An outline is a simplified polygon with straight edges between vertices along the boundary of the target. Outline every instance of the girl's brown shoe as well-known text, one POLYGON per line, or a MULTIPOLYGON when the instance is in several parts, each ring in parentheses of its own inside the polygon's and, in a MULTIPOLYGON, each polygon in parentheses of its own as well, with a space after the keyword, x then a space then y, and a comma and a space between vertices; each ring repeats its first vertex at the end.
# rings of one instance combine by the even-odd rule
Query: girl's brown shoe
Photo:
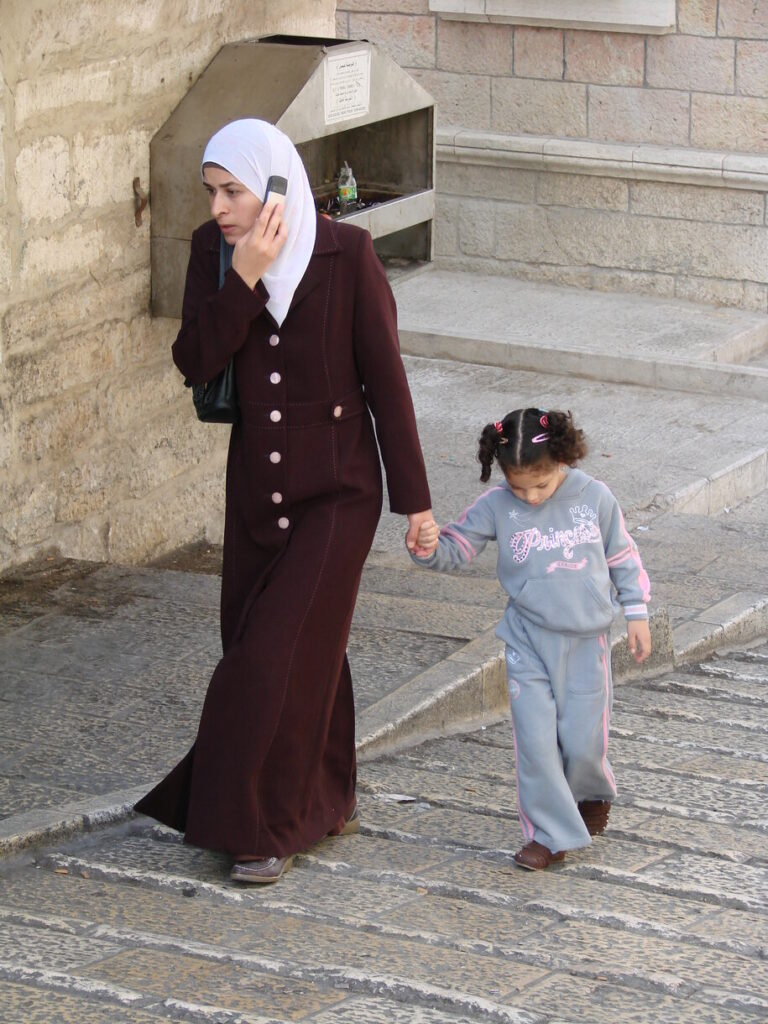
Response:
POLYGON ((594 836, 602 834, 605 830, 607 826, 611 805, 611 801, 591 800, 586 800, 579 802, 578 807, 580 813, 584 821, 590 836, 594 836))
POLYGON ((564 860, 565 856, 565 851, 552 852, 545 846, 535 841, 531 841, 514 855, 514 860, 517 865, 528 870, 542 870, 548 868, 552 863, 564 860))

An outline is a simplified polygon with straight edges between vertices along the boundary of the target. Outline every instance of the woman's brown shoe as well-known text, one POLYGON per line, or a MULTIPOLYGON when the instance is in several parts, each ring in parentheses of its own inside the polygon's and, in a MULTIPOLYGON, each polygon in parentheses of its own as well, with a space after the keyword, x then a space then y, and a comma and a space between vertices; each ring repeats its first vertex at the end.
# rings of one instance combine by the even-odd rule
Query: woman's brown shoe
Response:
POLYGON ((611 801, 591 800, 585 800, 578 803, 578 808, 591 837, 602 834, 607 826, 611 805, 611 801))
POLYGON ((535 841, 531 841, 514 855, 514 862, 521 867, 531 871, 547 869, 551 863, 565 860, 565 851, 552 852, 545 846, 535 841))
POLYGON ((273 857, 259 860, 246 860, 236 861, 231 870, 230 877, 233 881, 251 884, 268 884, 277 882, 292 865, 294 857, 290 856, 282 858, 273 857))
POLYGON ((351 813, 327 834, 332 837, 349 835, 358 833, 360 828, 360 819, 357 805, 356 803, 351 813))

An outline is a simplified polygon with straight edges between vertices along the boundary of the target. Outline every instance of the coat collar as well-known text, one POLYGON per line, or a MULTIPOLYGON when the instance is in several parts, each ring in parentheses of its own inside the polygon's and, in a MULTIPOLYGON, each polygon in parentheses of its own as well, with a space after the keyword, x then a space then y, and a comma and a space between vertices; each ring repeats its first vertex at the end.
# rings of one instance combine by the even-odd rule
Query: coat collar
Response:
POLYGON ((324 281, 327 280, 327 267, 324 262, 315 258, 332 255, 342 251, 338 239, 337 227, 334 222, 318 214, 316 238, 312 256, 304 275, 298 285, 292 299, 290 309, 294 308, 301 302, 324 281))

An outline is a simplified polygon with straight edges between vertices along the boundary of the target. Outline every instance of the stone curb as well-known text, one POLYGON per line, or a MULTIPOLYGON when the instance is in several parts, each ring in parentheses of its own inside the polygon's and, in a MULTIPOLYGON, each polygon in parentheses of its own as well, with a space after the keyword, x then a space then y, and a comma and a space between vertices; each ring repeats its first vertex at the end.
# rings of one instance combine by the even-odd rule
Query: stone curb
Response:
POLYGON ((678 626, 674 631, 675 665, 699 660, 717 648, 726 645, 735 645, 748 642, 768 633, 768 594, 745 591, 732 595, 700 613, 693 619, 678 626))
POLYGON ((414 330, 402 326, 399 335, 403 353, 412 356, 440 359, 526 371, 574 375, 588 379, 694 393, 721 394, 764 401, 768 390, 768 368, 736 364, 693 362, 671 359, 663 360, 599 352, 599 379, 595 370, 595 352, 588 350, 566 349, 414 330))
POLYGON ((57 808, 47 808, 20 813, 0 821, 0 858, 14 855, 34 846, 65 840, 100 827, 122 821, 132 816, 134 803, 147 792, 148 786, 142 786, 112 792, 98 796, 85 797, 80 801, 57 808))
MULTIPOLYGON (((417 744, 429 738, 500 721, 508 716, 506 669, 500 643, 491 628, 446 659, 422 673, 362 713, 359 724, 358 757, 361 762, 417 744)), ((700 659, 721 645, 743 643, 768 632, 768 594, 741 592, 714 605, 672 631, 666 610, 661 608, 650 617, 654 654, 643 666, 636 666, 628 653, 625 635, 617 634, 610 643, 614 684, 669 670, 676 665, 700 659)), ((65 806, 24 812, 0 821, 0 858, 14 856, 35 847, 71 837, 132 818, 134 804, 150 787, 150 783, 89 798, 65 806)))
MULTIPOLYGON (((415 677, 364 712, 359 723, 358 757, 361 762, 414 745, 439 735, 492 724, 509 716, 509 702, 503 645, 491 628, 455 654, 415 677)), ((654 655, 641 666, 637 666, 629 653, 623 623, 611 642, 611 660, 613 680, 616 685, 637 676, 667 671, 674 666, 671 629, 666 609, 659 609, 650 619, 654 655)))

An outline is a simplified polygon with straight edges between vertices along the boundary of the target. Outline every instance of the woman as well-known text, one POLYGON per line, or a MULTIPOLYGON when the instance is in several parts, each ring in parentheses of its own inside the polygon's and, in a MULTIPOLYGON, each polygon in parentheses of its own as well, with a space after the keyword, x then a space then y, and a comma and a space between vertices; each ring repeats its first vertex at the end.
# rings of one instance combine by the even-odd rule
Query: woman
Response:
POLYGON ((266 122, 249 119, 226 124, 207 144, 202 169, 213 218, 193 234, 179 334, 173 346, 173 361, 192 383, 209 381, 234 357, 242 420, 232 428, 228 457, 221 613, 223 655, 211 679, 194 748, 136 808, 185 833, 186 842, 234 855, 234 880, 259 883, 276 881, 290 865, 294 854, 328 835, 356 830, 354 708, 346 645, 362 568, 380 516, 382 487, 376 438, 382 453, 392 511, 409 515, 407 546, 414 551, 420 523, 431 520, 430 499, 411 399, 399 351, 394 300, 367 232, 317 216, 305 168, 288 138, 266 122), (288 178, 285 205, 261 205, 271 175, 288 178), (219 291, 219 248, 222 237, 233 247, 232 264, 219 291))

